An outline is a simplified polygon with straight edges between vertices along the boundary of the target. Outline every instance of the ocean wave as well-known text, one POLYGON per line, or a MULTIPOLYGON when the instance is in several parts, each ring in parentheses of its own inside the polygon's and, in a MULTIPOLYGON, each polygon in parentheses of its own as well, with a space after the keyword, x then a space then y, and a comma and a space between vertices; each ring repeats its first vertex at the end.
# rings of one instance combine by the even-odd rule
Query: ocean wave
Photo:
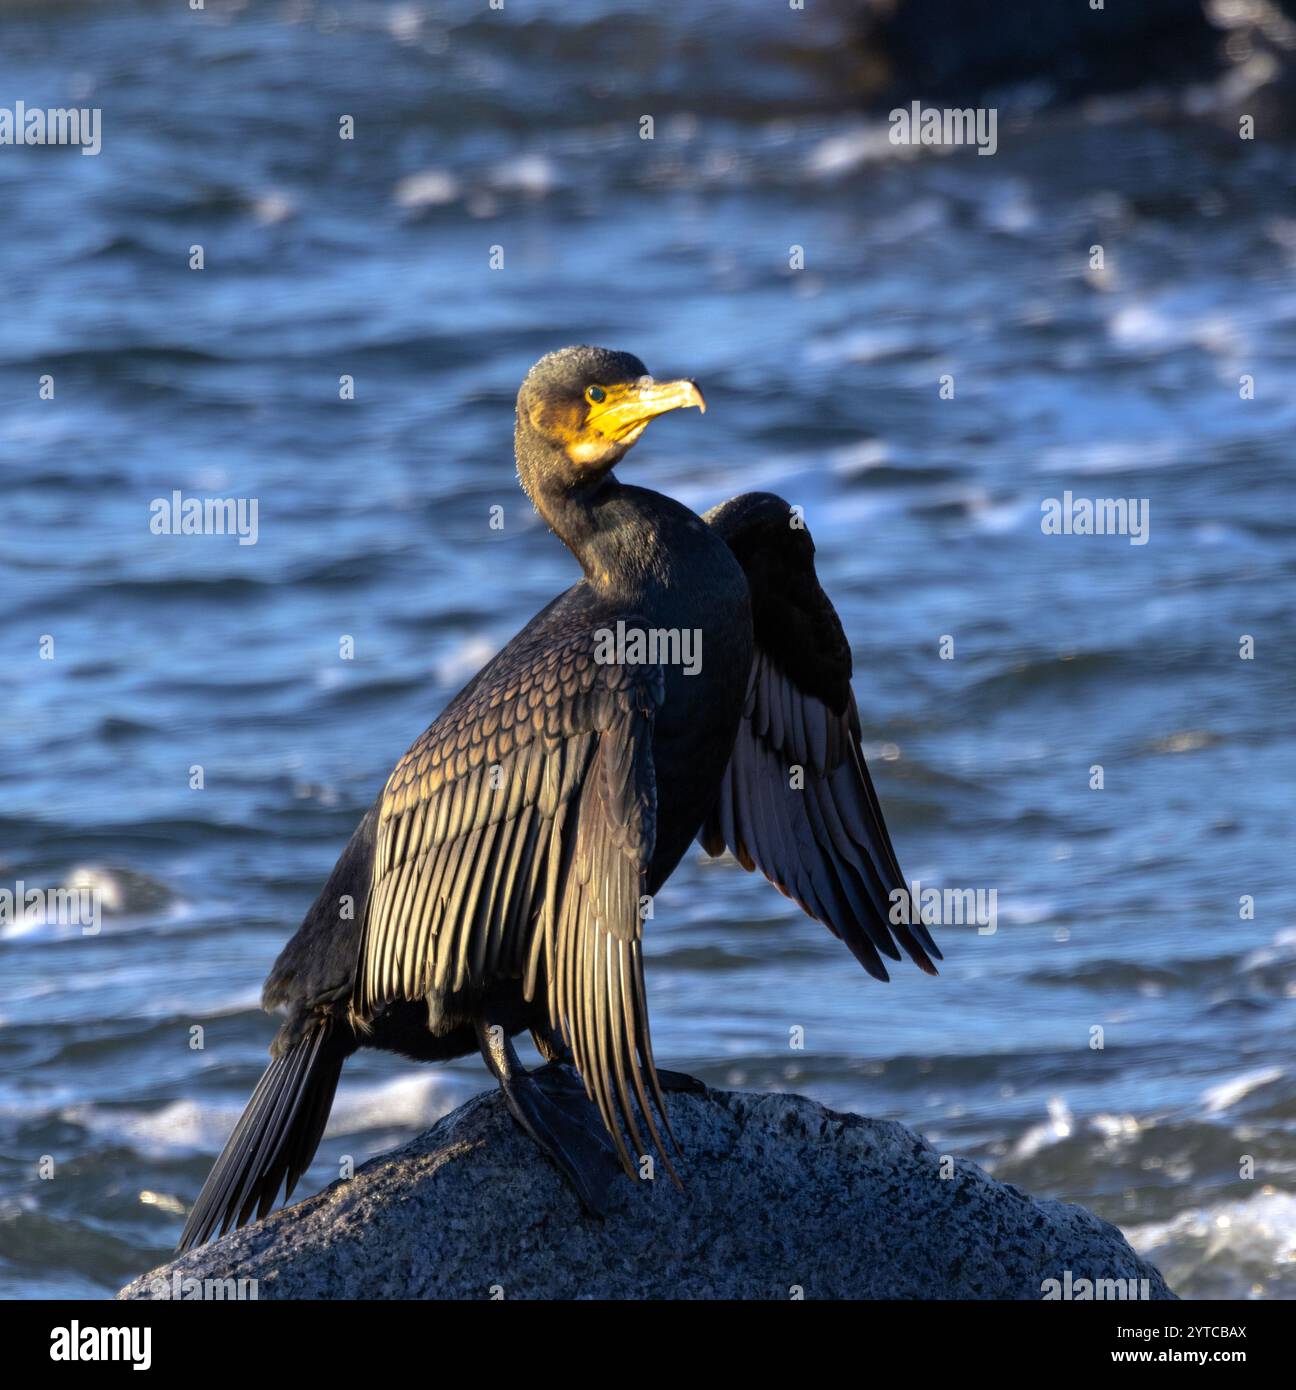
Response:
POLYGON ((1176 1215, 1169 1220, 1125 1226, 1124 1233, 1137 1251, 1153 1262, 1181 1297, 1200 1299, 1296 1299, 1296 1194, 1264 1184, 1253 1196, 1210 1203, 1176 1215))

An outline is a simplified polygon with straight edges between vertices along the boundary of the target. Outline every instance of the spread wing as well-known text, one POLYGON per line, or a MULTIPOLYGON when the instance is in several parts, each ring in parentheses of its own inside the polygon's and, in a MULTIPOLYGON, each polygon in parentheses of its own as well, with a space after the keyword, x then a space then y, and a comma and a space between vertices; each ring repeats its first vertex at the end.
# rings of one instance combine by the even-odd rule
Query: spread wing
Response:
POLYGON ((843 940, 868 972, 881 980, 889 978, 881 956, 900 961, 900 945, 923 971, 934 974, 940 953, 921 922, 892 921, 893 911, 892 893, 906 887, 861 748, 858 712, 850 684, 851 654, 837 614, 815 576, 813 542, 784 501, 770 494, 746 494, 714 509, 703 518, 727 541, 747 575, 751 596, 756 650, 743 717, 715 807, 697 837, 711 856, 728 847, 747 870, 758 868, 770 882, 843 940))
POLYGON ((526 999, 545 998, 551 1024, 562 1032, 627 1169, 634 1171, 617 1122, 619 1116, 640 1153, 645 1152, 635 1120, 635 1101, 669 1169, 649 1103, 650 1091, 666 1121, 652 1055, 643 972, 640 901, 656 833, 656 795, 651 742, 654 715, 665 690, 660 666, 599 663, 596 621, 559 615, 539 617, 498 656, 413 745, 391 774, 380 802, 371 890, 360 950, 353 1009, 360 1024, 388 1001, 477 993, 498 980, 519 979, 526 999))

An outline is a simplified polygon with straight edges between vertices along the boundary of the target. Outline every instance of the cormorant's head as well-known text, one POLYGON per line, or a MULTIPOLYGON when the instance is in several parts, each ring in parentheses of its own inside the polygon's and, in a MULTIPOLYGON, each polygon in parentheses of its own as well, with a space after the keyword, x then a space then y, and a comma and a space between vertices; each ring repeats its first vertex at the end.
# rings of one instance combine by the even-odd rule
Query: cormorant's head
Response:
POLYGON ((693 380, 655 381, 639 359, 630 354, 581 345, 547 354, 530 369, 518 394, 516 439, 519 466, 527 486, 537 480, 526 475, 543 469, 551 482, 570 484, 601 477, 625 455, 654 417, 680 407, 694 406, 705 412, 705 400, 693 380))

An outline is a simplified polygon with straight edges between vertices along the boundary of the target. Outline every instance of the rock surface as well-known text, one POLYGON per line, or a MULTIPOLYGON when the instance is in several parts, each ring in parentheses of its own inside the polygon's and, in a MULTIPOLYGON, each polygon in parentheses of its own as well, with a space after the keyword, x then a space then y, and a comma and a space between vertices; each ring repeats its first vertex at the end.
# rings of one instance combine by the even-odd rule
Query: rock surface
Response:
POLYGON ((857 30, 885 65, 883 71, 917 98, 967 98, 1023 82, 1048 82, 1062 94, 1085 95, 1154 82, 1169 82, 1204 76, 1216 66, 1222 36, 1201 0, 1140 0, 1135 6, 1114 1, 1095 11, 1086 0, 1066 5, 994 0, 857 0, 857 30))
POLYGON ((498 1093, 479 1095, 403 1148, 368 1162, 351 1179, 140 1278, 121 1292, 121 1298, 183 1297, 175 1278, 256 1279, 259 1298, 750 1298, 866 1298, 1039 1299, 1045 1280, 1120 1279, 1148 1280, 1144 1297, 1174 1298, 1157 1271, 1137 1256, 1116 1229, 1076 1206, 1031 1198, 962 1160, 946 1164, 924 1140, 898 1124, 832 1112, 800 1096, 717 1092, 668 1096, 672 1124, 685 1153, 683 1194, 661 1172, 654 1182, 620 1184, 604 1222, 586 1217, 553 1166, 514 1125, 498 1093))
MULTIPOLYGON (((939 105, 1004 104, 1010 109, 1057 104, 1139 89, 1177 89, 1218 84, 1217 100, 1256 114, 1258 126, 1266 135, 1292 126, 1290 102, 1296 64, 1296 0, 1140 0, 1136 5, 1109 0, 1099 9, 1089 0, 1058 3, 1004 0, 841 0, 854 53, 854 84, 865 105, 881 111, 916 99, 939 105)), ((1199 91, 1193 106, 1206 99, 1199 91)))

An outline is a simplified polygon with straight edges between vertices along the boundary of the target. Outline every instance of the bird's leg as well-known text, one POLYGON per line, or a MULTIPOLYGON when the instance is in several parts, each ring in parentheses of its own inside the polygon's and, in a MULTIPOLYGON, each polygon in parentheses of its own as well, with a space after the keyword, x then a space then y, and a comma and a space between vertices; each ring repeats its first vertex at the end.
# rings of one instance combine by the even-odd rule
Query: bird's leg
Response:
POLYGON ((570 1085, 542 1085, 522 1066, 506 1030, 481 1017, 474 1022, 480 1049, 501 1087, 508 1108, 519 1125, 558 1166, 590 1215, 605 1215, 609 1185, 623 1172, 597 1110, 573 1075, 570 1085))
MULTIPOLYGON (((537 1049, 550 1065, 541 1071, 542 1076, 556 1072, 559 1064, 574 1068, 574 1060, 571 1050, 563 1040, 559 1032, 548 1025, 540 1025, 530 1030, 537 1049)), ((657 1069, 656 1076, 663 1092, 679 1092, 705 1095, 709 1091, 704 1082, 685 1073, 664 1069, 657 1069)))
POLYGON ((531 1029, 532 1038, 537 1050, 547 1063, 562 1063, 574 1067, 572 1051, 562 1039, 559 1031, 546 1024, 540 1024, 531 1029))

